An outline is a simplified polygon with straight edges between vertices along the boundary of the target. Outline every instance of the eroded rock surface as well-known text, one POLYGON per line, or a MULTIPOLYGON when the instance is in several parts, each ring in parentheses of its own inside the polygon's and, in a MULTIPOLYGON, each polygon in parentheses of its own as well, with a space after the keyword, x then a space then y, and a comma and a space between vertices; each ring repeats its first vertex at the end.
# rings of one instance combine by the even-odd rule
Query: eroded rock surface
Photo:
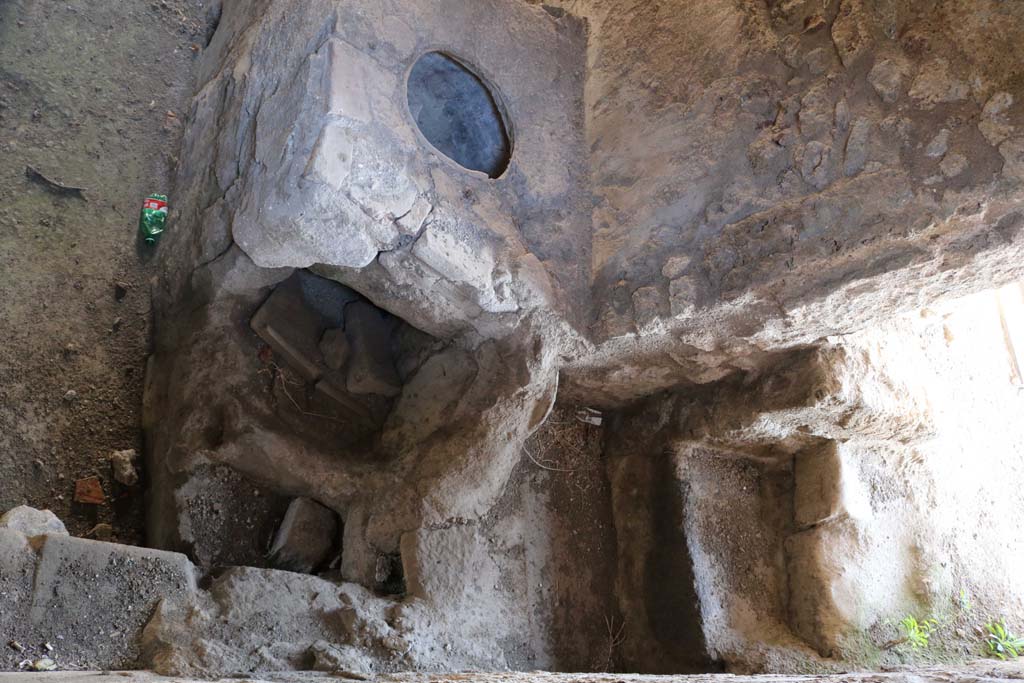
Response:
POLYGON ((1020 188, 1011 139, 1021 131, 1020 46, 1014 38, 1024 27, 1021 9, 998 2, 975 4, 942 1, 926 9, 913 1, 860 2, 672 3, 672 11, 656 12, 640 4, 597 1, 570 5, 589 19, 591 64, 586 91, 594 195, 592 297, 596 319, 591 331, 598 353, 578 360, 567 375, 585 400, 613 403, 686 380, 702 382, 760 362, 762 352, 814 342, 827 334, 849 331, 944 296, 961 295, 1020 277, 1020 188), (945 130, 942 146, 931 144, 945 130))

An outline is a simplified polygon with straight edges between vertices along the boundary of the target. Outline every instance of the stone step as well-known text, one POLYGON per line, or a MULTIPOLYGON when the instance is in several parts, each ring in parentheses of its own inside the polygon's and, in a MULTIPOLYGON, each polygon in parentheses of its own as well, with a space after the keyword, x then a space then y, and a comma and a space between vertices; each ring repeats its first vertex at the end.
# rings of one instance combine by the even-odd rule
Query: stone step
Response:
POLYGON ((132 668, 138 661, 140 634, 160 600, 179 601, 197 590, 197 572, 188 558, 181 554, 52 534, 29 537, 9 529, 0 529, 0 634, 5 642, 15 640, 25 648, 24 653, 11 646, 0 648, 0 668, 15 668, 22 660, 48 656, 55 660, 60 668, 132 668))

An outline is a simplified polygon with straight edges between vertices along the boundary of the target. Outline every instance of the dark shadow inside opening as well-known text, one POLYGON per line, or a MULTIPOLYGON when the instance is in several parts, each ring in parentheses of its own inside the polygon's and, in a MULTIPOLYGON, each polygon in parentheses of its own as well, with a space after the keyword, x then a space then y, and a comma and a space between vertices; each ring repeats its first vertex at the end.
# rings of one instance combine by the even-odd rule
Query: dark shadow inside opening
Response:
POLYGON ((431 52, 422 56, 414 65, 409 76, 407 94, 410 111, 424 137, 439 151, 463 167, 485 173, 492 178, 498 178, 508 166, 511 154, 511 140, 500 105, 483 81, 455 59, 438 52, 431 52))

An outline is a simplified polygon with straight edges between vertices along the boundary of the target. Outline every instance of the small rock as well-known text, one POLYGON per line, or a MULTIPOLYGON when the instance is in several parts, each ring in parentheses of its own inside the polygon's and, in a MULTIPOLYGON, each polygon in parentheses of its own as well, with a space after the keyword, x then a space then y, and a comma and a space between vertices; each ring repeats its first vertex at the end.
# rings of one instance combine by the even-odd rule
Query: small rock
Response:
POLYGON ((985 105, 982 112, 982 119, 978 124, 978 128, 990 144, 998 146, 1012 135, 1014 131, 1014 127, 1006 115, 1007 110, 1013 103, 1013 96, 1006 92, 998 92, 991 97, 985 105))
POLYGON ((105 496, 100 479, 96 475, 76 480, 75 486, 74 501, 82 504, 99 505, 105 503, 105 496))
POLYGON ((0 517, 0 528, 13 530, 30 537, 46 534, 63 535, 68 535, 68 531, 60 519, 49 510, 40 510, 23 505, 12 509, 0 517))
POLYGON ((1000 153, 1004 160, 1004 164, 1002 172, 1004 176, 1019 181, 1024 179, 1024 137, 1018 137, 1009 139, 1002 143, 998 148, 1000 153))
POLYGON ((131 285, 119 281, 114 283, 114 295, 116 301, 122 301, 126 296, 131 285))
POLYGON ((823 48, 816 48, 808 53, 804 60, 811 74, 816 76, 825 73, 831 65, 832 58, 830 53, 823 48))
POLYGON ((111 329, 114 333, 119 330, 121 326, 123 321, 121 317, 116 317, 112 323, 111 329))
POLYGON ((827 23, 823 16, 819 14, 813 14, 804 19, 804 33, 809 33, 817 31, 827 27, 827 23))
POLYGON ((134 464, 137 458, 137 454, 134 448, 112 452, 108 458, 111 464, 114 479, 118 482, 127 486, 133 486, 137 484, 140 479, 134 464))
POLYGON ((953 153, 945 156, 940 165, 940 170, 945 177, 952 178, 961 174, 968 166, 968 160, 964 155, 957 153, 953 153))
POLYGON ((113 528, 110 524, 100 523, 93 527, 88 533, 89 536, 98 540, 109 542, 113 537, 113 528))
POLYGON ((339 370, 344 366, 350 355, 351 347, 343 329, 333 329, 325 331, 319 343, 319 348, 328 367, 334 370, 339 370))
POLYGON ((961 101, 967 98, 970 93, 970 87, 966 81, 957 77, 951 73, 948 61, 944 59, 938 58, 923 66, 912 84, 908 93, 911 97, 918 101, 923 108, 929 109, 940 103, 945 103, 961 101))
MULTIPOLYGON (((289 280, 276 288, 251 319, 250 326, 287 365, 308 381, 315 381, 323 373, 318 361, 320 355, 316 345, 320 336, 321 324, 318 314, 307 304, 297 281, 289 280)), ((261 360, 268 363, 274 355, 265 356, 261 351, 261 360)))
POLYGON ((411 646, 407 640, 396 634, 392 633, 384 637, 382 643, 385 648, 393 652, 403 654, 408 652, 411 648, 411 646))
POLYGON ((822 189, 828 185, 831 150, 828 146, 818 141, 812 141, 805 146, 801 166, 801 174, 805 181, 818 189, 822 189))
POLYGON ((392 589, 398 586, 389 586, 389 584, 397 583, 402 580, 401 575, 402 569, 400 557, 392 555, 381 554, 376 557, 374 576, 375 587, 379 592, 392 593, 392 589))
POLYGON ((638 328, 647 328, 657 323, 659 319, 661 295, 657 288, 652 286, 638 288, 632 295, 634 320, 638 328))
POLYGON ((853 176, 860 172, 864 167, 867 157, 871 128, 870 120, 862 117, 855 121, 846 144, 844 166, 844 175, 853 176))
POLYGON ((843 66, 849 68, 864 52, 868 44, 868 40, 865 34, 864 19, 861 12, 851 3, 841 3, 839 12, 833 20, 830 31, 833 44, 843 66))
POLYGON ((929 143, 925 150, 925 155, 934 158, 940 158, 945 155, 948 149, 948 143, 950 132, 948 129, 942 129, 929 143))
POLYGON ((283 520, 276 534, 269 553, 270 562, 276 568, 303 573, 311 573, 328 559, 336 537, 338 528, 337 517, 332 510, 309 498, 296 498, 290 503, 283 520))
POLYGON ((667 279, 674 279, 680 277, 686 269, 691 264, 691 258, 688 256, 674 256, 669 258, 664 265, 661 272, 667 279))
POLYGON ((803 62, 803 53, 801 49, 801 44, 798 36, 793 34, 789 34, 780 42, 781 55, 783 62, 788 66, 795 69, 800 67, 803 62))
POLYGON ((50 657, 44 657, 35 660, 31 663, 30 667, 32 670, 41 672, 48 671, 53 671, 57 670, 57 665, 50 657))
POLYGON ((367 680, 367 674, 372 671, 372 666, 366 654, 358 648, 351 645, 341 644, 333 644, 319 639, 308 649, 313 661, 313 671, 332 672, 340 674, 345 678, 357 680, 367 680))
POLYGON ((875 65, 868 74, 868 80, 883 102, 892 103, 896 101, 902 93, 902 85, 904 77, 904 72, 901 66, 893 60, 885 59, 875 65))
POLYGON ((402 384, 395 368, 391 348, 391 337, 393 329, 393 319, 366 302, 355 302, 345 307, 346 333, 352 346, 346 381, 347 388, 351 393, 360 395, 371 394, 392 397, 401 393, 402 384))
POLYGON ((78 400, 78 395, 75 390, 71 389, 66 392, 63 397, 63 400, 67 402, 72 402, 78 400))
POLYGON ((983 118, 993 118, 1003 114, 1012 106, 1014 99, 1012 94, 1004 91, 1000 91, 991 96, 984 106, 982 114, 983 118))
POLYGON ((834 115, 834 123, 835 127, 842 130, 848 127, 850 120, 850 112, 849 105, 846 98, 842 98, 835 104, 834 115))
POLYGON ((694 315, 696 311, 696 287, 694 281, 689 277, 682 277, 674 280, 670 283, 670 302, 672 315, 676 318, 688 318, 694 315))

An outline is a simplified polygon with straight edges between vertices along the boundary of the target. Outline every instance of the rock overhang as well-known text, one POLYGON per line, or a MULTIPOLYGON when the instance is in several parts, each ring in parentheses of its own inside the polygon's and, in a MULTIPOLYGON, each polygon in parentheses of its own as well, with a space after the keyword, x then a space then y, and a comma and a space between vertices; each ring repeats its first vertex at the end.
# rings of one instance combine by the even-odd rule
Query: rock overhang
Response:
MULTIPOLYGON (((516 3, 406 3, 400 16, 376 18, 368 3, 316 3, 304 8, 301 23, 273 7, 238 37, 239 48, 214 50, 208 58, 220 64, 201 91, 198 100, 215 99, 227 80, 234 85, 240 104, 224 103, 209 123, 234 119, 234 133, 220 136, 240 140, 240 164, 218 183, 229 186, 237 209, 231 222, 231 237, 258 267, 316 267, 344 281, 359 278, 364 290, 386 288, 403 292, 401 298, 429 301, 442 295, 455 303, 451 307, 424 305, 411 322, 429 330, 463 327, 493 328, 510 328, 528 309, 556 307, 567 317, 580 318, 561 292, 583 292, 588 277, 585 214, 577 210, 586 204, 581 109, 585 36, 580 21, 516 3), (435 149, 419 130, 408 104, 407 83, 413 64, 430 52, 442 52, 464 63, 494 93, 516 145, 507 169, 497 179, 462 167, 435 149), (290 32, 293 38, 290 56, 278 56, 279 34, 290 32), (468 34, 458 26, 479 25, 487 36, 468 34)), ((222 27, 245 25, 243 18, 225 17, 222 27)), ((246 10, 226 8, 225 13, 244 14, 246 10)))

